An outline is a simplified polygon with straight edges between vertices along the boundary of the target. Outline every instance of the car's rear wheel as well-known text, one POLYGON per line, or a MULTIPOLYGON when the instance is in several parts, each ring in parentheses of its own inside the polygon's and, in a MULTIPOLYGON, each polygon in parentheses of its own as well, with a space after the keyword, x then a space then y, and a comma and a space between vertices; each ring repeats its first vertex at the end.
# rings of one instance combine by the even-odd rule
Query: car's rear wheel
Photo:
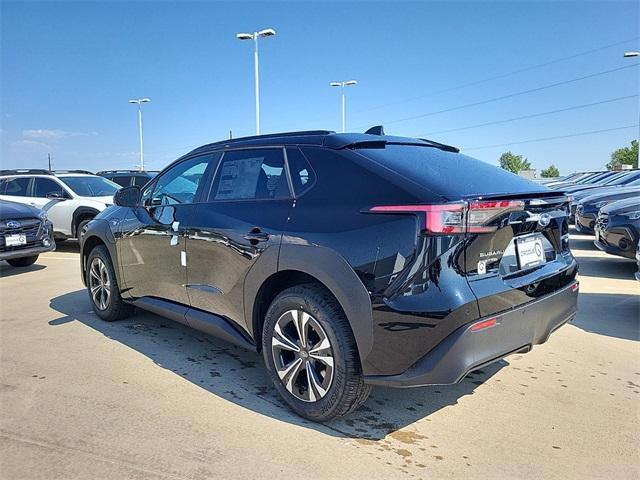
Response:
POLYGON ((40 255, 35 255, 33 256, 10 259, 6 261, 12 266, 15 267, 26 267, 31 265, 36 262, 39 256, 40 255))
POLYGON ((125 302, 122 298, 120 294, 113 266, 108 251, 105 246, 99 245, 90 252, 87 262, 86 279, 86 283, 92 305, 95 312, 102 319, 108 321, 113 321, 122 319, 127 317, 133 313, 133 306, 125 302))
POLYGON ((274 385, 284 399, 296 413, 308 419, 321 422, 349 413, 363 403, 370 393, 370 386, 365 384, 355 341, 348 322, 338 303, 327 290, 318 285, 306 284, 286 289, 274 299, 266 314, 262 338, 263 356, 274 385))

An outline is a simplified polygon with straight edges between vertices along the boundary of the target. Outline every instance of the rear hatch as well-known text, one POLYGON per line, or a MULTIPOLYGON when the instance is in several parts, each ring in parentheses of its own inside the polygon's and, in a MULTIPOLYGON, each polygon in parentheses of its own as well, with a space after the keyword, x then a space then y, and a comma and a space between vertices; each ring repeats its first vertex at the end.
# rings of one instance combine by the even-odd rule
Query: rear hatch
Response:
POLYGON ((470 286, 477 298, 481 316, 487 316, 522 305, 571 283, 575 277, 577 266, 569 248, 567 213, 568 201, 566 197, 550 192, 525 195, 495 195, 467 200, 467 227, 464 269, 470 286))
POLYGON ((568 217, 569 201, 565 195, 468 156, 429 147, 388 142, 380 148, 365 148, 358 151, 372 162, 368 166, 424 201, 424 205, 412 205, 377 207, 371 210, 381 213, 402 212, 420 212, 425 215, 425 231, 427 236, 450 237, 452 245, 461 240, 464 244, 461 260, 456 261, 457 273, 464 276, 477 299, 481 317, 517 307, 571 283, 577 273, 577 265, 569 250, 568 231, 568 217))

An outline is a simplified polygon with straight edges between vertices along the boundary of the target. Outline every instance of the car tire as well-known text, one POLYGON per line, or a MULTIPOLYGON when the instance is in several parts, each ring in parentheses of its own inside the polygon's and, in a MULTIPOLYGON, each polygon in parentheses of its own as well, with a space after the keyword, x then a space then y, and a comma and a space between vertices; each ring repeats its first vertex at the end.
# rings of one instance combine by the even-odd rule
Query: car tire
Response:
POLYGON ((33 256, 24 257, 12 259, 7 260, 7 261, 11 266, 16 267, 26 267, 31 265, 35 263, 40 255, 35 255, 33 256))
POLYGON ((302 417, 317 422, 323 422, 349 413, 365 402, 371 390, 371 386, 365 383, 355 340, 348 321, 340 306, 331 293, 321 286, 314 284, 303 284, 283 291, 273 300, 266 313, 262 337, 262 351, 267 370, 277 390, 289 406, 302 417), (306 337, 306 342, 301 342, 301 337, 306 337))
POLYGON ((76 237, 78 241, 81 241, 82 232, 84 228, 92 219, 93 218, 89 218, 89 219, 82 220, 78 225, 76 231, 76 237))
POLYGON ((132 305, 125 302, 121 297, 115 273, 108 250, 104 245, 98 245, 90 253, 87 260, 86 279, 86 283, 91 303, 95 313, 102 319, 106 321, 114 321, 123 319, 129 316, 133 313, 134 309, 132 305))

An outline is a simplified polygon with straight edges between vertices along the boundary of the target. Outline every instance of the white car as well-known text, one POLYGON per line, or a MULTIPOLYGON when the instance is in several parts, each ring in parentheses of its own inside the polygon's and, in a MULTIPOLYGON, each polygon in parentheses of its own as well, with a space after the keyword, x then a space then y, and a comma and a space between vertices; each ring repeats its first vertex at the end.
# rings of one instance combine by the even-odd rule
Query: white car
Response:
POLYGON ((121 187, 114 182, 82 170, 56 171, 24 169, 26 170, 0 170, 0 199, 31 205, 41 209, 48 204, 47 209, 48 218, 52 223, 56 240, 62 240, 70 238, 77 238, 85 225, 100 212, 113 204, 113 195, 121 187))

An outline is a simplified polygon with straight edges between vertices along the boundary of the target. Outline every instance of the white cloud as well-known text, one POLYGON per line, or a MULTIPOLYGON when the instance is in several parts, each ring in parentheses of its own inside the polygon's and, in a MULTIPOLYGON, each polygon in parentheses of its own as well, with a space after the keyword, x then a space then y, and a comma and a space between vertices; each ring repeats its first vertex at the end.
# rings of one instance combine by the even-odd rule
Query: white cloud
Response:
POLYGON ((97 132, 89 132, 91 133, 81 132, 68 131, 57 129, 28 129, 22 131, 22 136, 27 138, 48 139, 57 139, 69 137, 88 136, 97 135, 97 132))
POLYGON ((31 140, 19 140, 11 143, 11 147, 15 150, 27 150, 31 151, 36 150, 50 150, 53 148, 48 144, 43 142, 31 140))

